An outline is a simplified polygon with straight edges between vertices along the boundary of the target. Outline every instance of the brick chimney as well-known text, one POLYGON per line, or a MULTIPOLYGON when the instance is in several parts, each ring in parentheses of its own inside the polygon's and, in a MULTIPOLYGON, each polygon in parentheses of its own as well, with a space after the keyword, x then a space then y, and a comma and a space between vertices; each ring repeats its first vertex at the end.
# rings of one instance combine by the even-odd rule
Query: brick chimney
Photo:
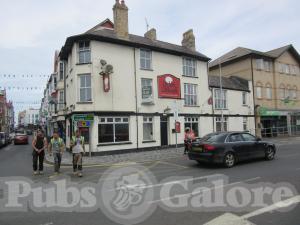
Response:
POLYGON ((124 0, 120 0, 122 1, 116 0, 116 2, 114 6, 113 7, 114 25, 114 30, 116 34, 119 38, 127 39, 129 38, 128 27, 128 9, 126 5, 124 0))
POLYGON ((184 33, 183 34, 182 46, 187 48, 193 51, 196 51, 195 41, 195 37, 193 33, 193 30, 191 29, 189 30, 184 33))
POLYGON ((157 29, 153 28, 151 29, 144 34, 144 38, 145 37, 153 41, 155 41, 157 38, 156 34, 156 30, 157 29))

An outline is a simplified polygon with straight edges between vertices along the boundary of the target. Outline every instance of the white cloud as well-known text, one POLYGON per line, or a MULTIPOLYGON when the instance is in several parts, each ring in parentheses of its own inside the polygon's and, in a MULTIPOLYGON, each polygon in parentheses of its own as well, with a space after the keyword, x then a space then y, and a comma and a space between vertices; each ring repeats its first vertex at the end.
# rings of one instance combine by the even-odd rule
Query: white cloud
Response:
MULTIPOLYGON (((129 10, 129 26, 131 33, 142 35, 146 30, 145 17, 149 22, 151 27, 157 28, 159 40, 180 44, 183 32, 190 28, 194 29, 196 35, 197 49, 211 58, 215 58, 228 51, 238 46, 243 46, 261 50, 267 50, 291 43, 298 49, 300 48, 299 32, 300 17, 298 12, 300 4, 297 0, 214 0, 207 1, 203 0, 126 0, 129 10)), ((54 51, 63 45, 66 37, 84 32, 106 18, 112 18, 112 6, 116 0, 53 0, 49 1, 33 0, 11 0, 1 2, 0 15, 0 63, 1 73, 22 74, 20 73, 47 74, 52 73, 54 51)), ((25 98, 19 93, 10 92, 10 96, 16 101, 25 98)), ((24 97, 30 100, 35 98, 37 94, 33 95, 28 94, 24 97)))

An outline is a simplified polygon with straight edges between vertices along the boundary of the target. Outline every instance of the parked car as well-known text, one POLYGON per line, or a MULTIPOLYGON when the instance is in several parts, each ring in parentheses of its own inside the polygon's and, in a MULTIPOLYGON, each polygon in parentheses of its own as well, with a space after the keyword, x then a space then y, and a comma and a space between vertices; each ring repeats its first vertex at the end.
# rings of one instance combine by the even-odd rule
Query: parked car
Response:
POLYGON ((29 129, 27 130, 26 131, 27 135, 32 135, 33 133, 33 131, 29 129))
POLYGON ((238 162, 250 159, 259 158, 264 158, 267 160, 273 160, 275 156, 276 150, 276 146, 272 143, 264 141, 248 133, 244 132, 221 132, 217 133, 212 133, 207 135, 200 139, 195 140, 192 144, 191 150, 187 153, 190 160, 195 160, 200 163, 204 162, 217 163, 223 164, 226 167, 232 167, 238 162))
POLYGON ((28 144, 28 135, 24 133, 16 133, 15 137, 14 138, 14 143, 15 145, 20 144, 28 144))
POLYGON ((6 137, 4 132, 0 132, 0 147, 2 147, 6 145, 6 137))

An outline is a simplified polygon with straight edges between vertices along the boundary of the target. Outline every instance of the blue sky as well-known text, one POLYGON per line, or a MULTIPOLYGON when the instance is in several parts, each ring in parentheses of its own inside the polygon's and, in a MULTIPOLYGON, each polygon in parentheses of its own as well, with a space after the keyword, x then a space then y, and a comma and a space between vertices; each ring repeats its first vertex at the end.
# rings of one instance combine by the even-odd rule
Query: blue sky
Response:
MULTIPOLYGON (((177 44, 181 44, 182 33, 193 27, 196 37, 197 50, 213 59, 238 46, 248 47, 258 50, 265 51, 292 43, 296 49, 300 52, 300 18, 299 14, 300 2, 296 0, 206 0, 127 0, 126 3, 129 8, 129 25, 130 33, 141 35, 146 31, 145 19, 146 17, 151 27, 156 27, 158 39, 177 44)), ((28 104, 19 104, 15 106, 17 111, 30 106, 38 107, 38 105, 31 105, 32 102, 39 101, 42 97, 42 88, 46 83, 46 78, 39 75, 52 74, 53 66, 54 51, 63 45, 66 37, 84 32, 106 18, 112 18, 112 7, 115 0, 51 0, 46 1, 36 0, 0 0, 0 87, 7 86, 42 87, 36 90, 7 90, 8 98, 16 102, 28 102, 28 104), (18 78, 7 78, 2 75, 13 74, 18 78), (33 75, 33 78, 29 77, 21 77, 25 75, 33 75)))

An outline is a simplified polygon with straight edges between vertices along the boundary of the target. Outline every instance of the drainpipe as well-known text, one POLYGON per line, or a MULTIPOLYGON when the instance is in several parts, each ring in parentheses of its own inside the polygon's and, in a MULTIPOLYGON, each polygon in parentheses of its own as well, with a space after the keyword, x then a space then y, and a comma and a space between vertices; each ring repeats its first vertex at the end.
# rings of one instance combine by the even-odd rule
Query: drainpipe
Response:
POLYGON ((138 125, 139 127, 138 120, 138 108, 137 91, 137 77, 136 60, 136 54, 135 50, 137 49, 133 48, 134 60, 134 69, 135 85, 135 103, 136 119, 136 140, 137 142, 136 147, 138 151, 139 147, 139 130, 138 125))
POLYGON ((253 98, 254 110, 255 126, 255 135, 260 137, 261 135, 260 133, 258 136, 257 127, 257 109, 258 107, 256 105, 255 95, 254 91, 255 93, 254 84, 254 79, 253 64, 253 57, 252 54, 250 58, 251 62, 251 69, 252 85, 252 90, 253 98))

